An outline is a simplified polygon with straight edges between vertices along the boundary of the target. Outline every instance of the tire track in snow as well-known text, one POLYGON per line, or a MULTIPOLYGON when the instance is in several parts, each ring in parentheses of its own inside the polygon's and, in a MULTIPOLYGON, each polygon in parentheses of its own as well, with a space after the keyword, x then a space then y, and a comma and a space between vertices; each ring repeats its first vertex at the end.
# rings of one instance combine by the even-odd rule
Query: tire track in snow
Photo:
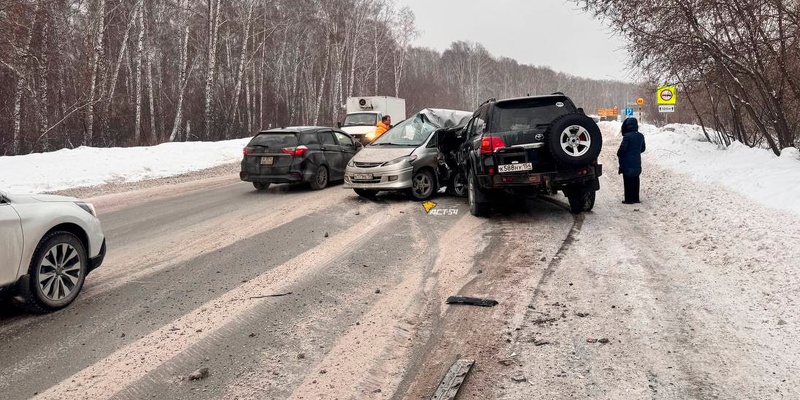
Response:
POLYGON ((243 284, 143 338, 124 347, 102 360, 64 380, 35 398, 60 399, 78 396, 83 398, 100 399, 109 398, 182 352, 189 350, 202 339, 219 334, 228 324, 246 316, 248 311, 265 299, 247 299, 268 292, 277 293, 301 280, 307 274, 313 274, 326 268, 331 260, 353 251, 353 245, 372 236, 385 224, 397 221, 402 215, 400 211, 410 208, 412 203, 391 205, 385 213, 374 213, 361 223, 331 238, 322 246, 308 250, 289 261, 243 284))

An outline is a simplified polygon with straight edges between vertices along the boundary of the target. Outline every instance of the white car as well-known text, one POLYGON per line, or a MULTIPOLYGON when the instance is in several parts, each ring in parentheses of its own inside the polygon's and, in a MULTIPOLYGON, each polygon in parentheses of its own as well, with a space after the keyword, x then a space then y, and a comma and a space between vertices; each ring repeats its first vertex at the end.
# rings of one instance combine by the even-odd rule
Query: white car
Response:
POLYGON ((105 237, 93 206, 74 198, 50 195, 13 195, 0 191, 0 297, 12 296, 29 310, 43 313, 57 310, 66 307, 76 298, 84 284, 87 274, 102 264, 106 251, 105 237))

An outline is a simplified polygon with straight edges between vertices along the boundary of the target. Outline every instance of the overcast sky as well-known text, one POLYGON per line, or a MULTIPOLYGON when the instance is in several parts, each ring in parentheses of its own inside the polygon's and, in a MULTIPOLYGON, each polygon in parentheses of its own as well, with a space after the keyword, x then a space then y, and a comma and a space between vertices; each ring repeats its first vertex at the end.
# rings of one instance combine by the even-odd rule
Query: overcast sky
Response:
POLYGON ((522 63, 540 66, 548 66, 555 70, 578 76, 599 79, 614 79, 628 81, 637 81, 636 77, 625 69, 628 55, 624 48, 624 41, 612 35, 610 30, 600 21, 578 9, 574 2, 561 0, 396 0, 399 6, 409 5, 416 15, 416 25, 421 34, 414 44, 443 51, 454 41, 461 40, 481 43, 492 55, 512 58, 522 63))

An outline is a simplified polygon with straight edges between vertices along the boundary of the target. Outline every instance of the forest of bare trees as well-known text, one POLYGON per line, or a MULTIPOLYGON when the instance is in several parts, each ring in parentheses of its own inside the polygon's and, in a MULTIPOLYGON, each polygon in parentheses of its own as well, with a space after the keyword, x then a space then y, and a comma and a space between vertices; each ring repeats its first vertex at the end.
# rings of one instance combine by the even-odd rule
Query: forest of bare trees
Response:
POLYGON ((588 111, 617 104, 636 89, 631 84, 577 78, 542 67, 522 65, 513 60, 494 57, 477 43, 456 42, 444 53, 410 46, 417 34, 412 10, 400 8, 391 0, 0 0, 0 156, 82 146, 128 146, 190 140, 211 140, 246 136, 263 127, 297 124, 333 125, 343 117, 345 97, 360 95, 388 95, 406 98, 409 113, 425 107, 446 107, 471 110, 487 98, 564 91, 588 111))
POLYGON ((657 83, 678 83, 680 108, 689 112, 693 121, 715 130, 718 137, 709 138, 725 144, 735 140, 751 146, 768 147, 777 155, 783 148, 800 146, 800 17, 800 3, 793 0, 636 0, 577 0, 580 5, 611 22, 613 28, 628 40, 633 66, 644 72, 653 83, 650 87, 653 94, 657 83))

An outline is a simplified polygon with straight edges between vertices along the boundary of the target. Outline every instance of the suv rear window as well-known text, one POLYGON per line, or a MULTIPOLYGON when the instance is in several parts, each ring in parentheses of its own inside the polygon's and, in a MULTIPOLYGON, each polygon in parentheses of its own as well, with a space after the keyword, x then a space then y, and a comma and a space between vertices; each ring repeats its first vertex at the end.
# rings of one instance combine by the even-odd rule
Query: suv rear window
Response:
POLYGON ((493 121, 491 132, 523 131, 537 128, 549 124, 556 118, 574 111, 571 104, 563 99, 528 99, 520 101, 506 102, 497 103, 492 117, 493 121))
POLYGON ((276 132, 274 133, 261 133, 255 136, 247 146, 259 146, 275 148, 278 147, 292 147, 297 145, 297 137, 295 133, 276 132))

